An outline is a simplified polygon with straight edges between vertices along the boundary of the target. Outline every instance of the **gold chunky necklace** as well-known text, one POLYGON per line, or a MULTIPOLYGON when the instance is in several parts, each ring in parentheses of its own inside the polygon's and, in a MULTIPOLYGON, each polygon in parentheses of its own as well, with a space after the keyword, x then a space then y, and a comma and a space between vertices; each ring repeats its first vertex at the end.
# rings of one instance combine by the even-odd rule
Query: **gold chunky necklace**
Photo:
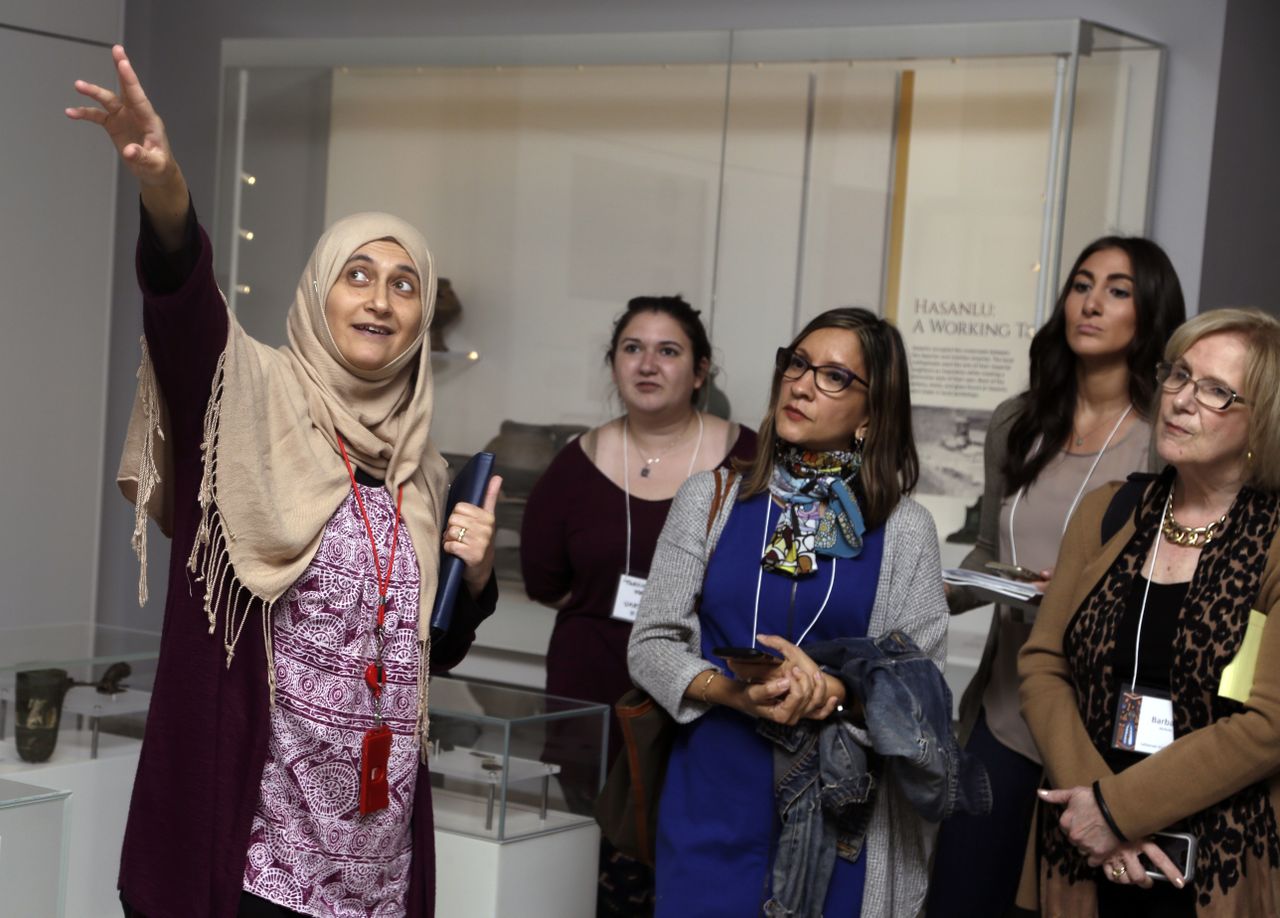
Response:
POLYGON ((1173 487, 1171 488, 1168 507, 1162 528, 1162 533, 1166 541, 1176 545, 1195 548, 1207 545, 1223 534, 1227 520, 1226 512, 1217 520, 1200 527, 1191 527, 1177 522, 1172 513, 1173 487))

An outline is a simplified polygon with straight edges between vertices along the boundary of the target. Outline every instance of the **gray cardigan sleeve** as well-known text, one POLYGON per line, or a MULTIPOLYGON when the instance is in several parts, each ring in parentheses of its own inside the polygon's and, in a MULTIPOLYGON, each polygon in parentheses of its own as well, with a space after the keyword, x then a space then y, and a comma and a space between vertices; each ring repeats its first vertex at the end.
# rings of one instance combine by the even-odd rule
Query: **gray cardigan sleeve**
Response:
POLYGON ((707 522, 714 497, 714 472, 703 472, 690 477, 677 493, 656 546, 648 578, 629 641, 628 664, 632 680, 682 724, 694 720, 708 709, 707 705, 683 697, 685 689, 699 673, 716 667, 702 657, 698 603, 708 560, 734 501, 741 478, 736 478, 709 532, 707 522))
POLYGON ((911 498, 904 497, 890 516, 886 526, 883 558, 868 633, 873 638, 894 630, 905 632, 942 669, 946 659, 947 601, 942 587, 940 550, 935 522, 927 510, 911 498))
MULTIPOLYGON (((1006 457, 1009 431, 1022 406, 1022 395, 1005 400, 994 410, 989 423, 984 446, 984 486, 977 542, 961 563, 960 567, 969 570, 982 571, 986 562, 999 560, 999 520, 1001 507, 1005 493, 1006 481, 1003 470, 1006 457)), ((953 586, 948 596, 949 611, 954 615, 987 604, 989 600, 979 598, 968 588, 953 586)))

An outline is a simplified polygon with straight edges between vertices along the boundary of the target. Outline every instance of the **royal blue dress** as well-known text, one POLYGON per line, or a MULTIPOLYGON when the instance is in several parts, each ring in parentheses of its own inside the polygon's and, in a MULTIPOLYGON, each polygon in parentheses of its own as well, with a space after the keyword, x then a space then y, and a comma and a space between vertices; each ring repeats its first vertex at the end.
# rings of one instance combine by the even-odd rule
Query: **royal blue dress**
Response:
MULTIPOLYGON (((743 918, 759 914, 770 894, 772 861, 779 830, 773 782, 772 743, 755 733, 756 719, 717 705, 691 724, 681 726, 674 744, 660 803, 656 850, 656 918, 743 918)), ((728 670, 710 651, 719 646, 752 646, 754 634, 777 634, 801 645, 819 640, 866 636, 883 554, 883 526, 865 534, 863 550, 857 558, 836 560, 820 555, 817 573, 798 580, 760 568, 766 534, 772 534, 781 510, 765 492, 735 505, 707 568, 700 612, 702 651, 705 659, 728 670), (758 619, 752 627, 759 573, 758 619)), ((838 857, 823 907, 826 918, 849 918, 860 915, 866 866, 865 851, 853 864, 838 857)))

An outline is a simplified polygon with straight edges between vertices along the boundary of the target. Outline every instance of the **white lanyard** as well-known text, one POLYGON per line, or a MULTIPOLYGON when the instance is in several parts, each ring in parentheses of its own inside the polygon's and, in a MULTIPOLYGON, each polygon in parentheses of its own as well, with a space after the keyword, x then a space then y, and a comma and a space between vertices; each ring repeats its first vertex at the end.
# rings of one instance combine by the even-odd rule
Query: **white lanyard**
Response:
MULTIPOLYGON (((629 453, 628 418, 624 416, 623 425, 623 457, 624 475, 623 484, 626 512, 626 552, 624 573, 629 576, 631 572, 631 553, 632 527, 630 505, 629 478, 629 453)), ((698 434, 695 445, 695 449, 691 457, 686 475, 686 479, 692 475, 703 437, 704 425, 701 412, 697 412, 698 428, 698 434)))
MULTIPOLYGON (((1070 519, 1081 499, 1093 474, 1114 437, 1133 408, 1131 403, 1121 415, 1109 434, 1090 467, 1067 511, 1062 524, 1061 534, 1065 534, 1070 519)), ((1008 528, 1011 562, 1014 566, 1018 564, 1016 544, 1014 533, 1014 518, 1020 501, 1025 493, 1027 485, 1023 485, 1016 495, 1009 512, 1008 528)), ((1043 441, 1043 434, 1037 438, 1032 450, 1032 455, 1035 455, 1043 441)))
MULTIPOLYGON (((836 577, 837 558, 831 557, 832 574, 827 593, 817 613, 801 635, 791 643, 799 646, 825 610, 832 594, 836 577)), ((758 574, 753 615, 751 642, 752 647, 756 647, 756 636, 758 632, 758 618, 760 597, 764 567, 760 566, 758 574)), ((768 542, 770 530, 769 520, 771 507, 773 502, 771 497, 766 493, 765 510, 765 524, 760 553, 762 558, 768 542)), ((786 512, 786 507, 782 507, 782 512, 786 512)))
POLYGON ((1131 689, 1136 690, 1139 660, 1141 632, 1151 584, 1153 577, 1165 521, 1170 509, 1173 493, 1172 485, 1161 518, 1155 534, 1151 557, 1151 561, 1144 590, 1135 637, 1135 653, 1133 675, 1131 682, 1131 689))

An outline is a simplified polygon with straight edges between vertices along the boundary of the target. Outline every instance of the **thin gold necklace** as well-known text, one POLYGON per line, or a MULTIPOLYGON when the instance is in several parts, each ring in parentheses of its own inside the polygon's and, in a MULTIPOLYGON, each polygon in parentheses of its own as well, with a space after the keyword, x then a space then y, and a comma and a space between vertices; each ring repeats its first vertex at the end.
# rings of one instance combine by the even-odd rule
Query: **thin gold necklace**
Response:
POLYGON ((1109 422, 1113 420, 1121 413, 1129 409, 1131 405, 1126 406, 1100 422, 1094 425, 1090 430, 1083 434, 1079 433, 1073 419, 1073 426, 1072 430, 1074 439, 1074 447, 1082 447, 1086 439, 1097 432, 1109 422))
POLYGON ((1162 529, 1163 537, 1169 542, 1176 545, 1195 548, 1207 545, 1222 535, 1225 529, 1228 514, 1224 513, 1219 519, 1203 526, 1193 527, 1178 523, 1173 514, 1173 486, 1171 486, 1169 508, 1162 529))

